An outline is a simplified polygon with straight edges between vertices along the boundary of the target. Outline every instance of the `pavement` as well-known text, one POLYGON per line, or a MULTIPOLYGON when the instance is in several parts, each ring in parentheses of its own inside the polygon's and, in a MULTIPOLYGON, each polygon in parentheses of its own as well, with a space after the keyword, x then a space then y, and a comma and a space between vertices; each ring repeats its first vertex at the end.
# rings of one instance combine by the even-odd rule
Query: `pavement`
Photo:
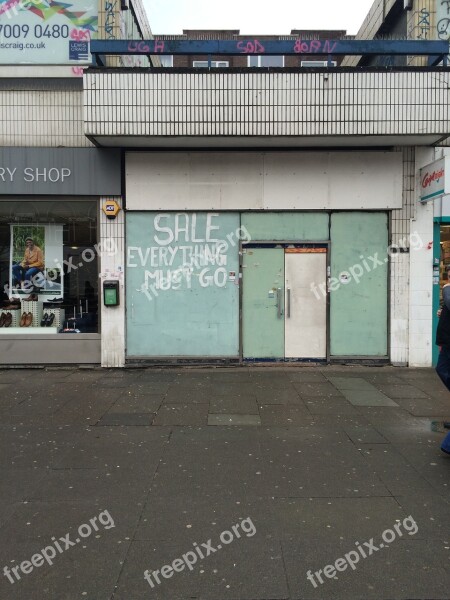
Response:
POLYGON ((0 369, 0 600, 191 600, 449 600, 450 594, 450 456, 440 451, 444 420, 450 420, 450 395, 432 369, 349 366, 240 367, 236 368, 124 369, 0 369))

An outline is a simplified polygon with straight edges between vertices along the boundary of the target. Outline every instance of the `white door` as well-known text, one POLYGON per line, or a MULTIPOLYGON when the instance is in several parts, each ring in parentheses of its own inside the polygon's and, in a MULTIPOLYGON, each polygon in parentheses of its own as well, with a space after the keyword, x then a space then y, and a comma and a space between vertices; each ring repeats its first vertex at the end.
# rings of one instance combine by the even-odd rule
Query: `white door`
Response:
POLYGON ((326 358, 326 248, 288 248, 285 252, 285 358, 326 358))

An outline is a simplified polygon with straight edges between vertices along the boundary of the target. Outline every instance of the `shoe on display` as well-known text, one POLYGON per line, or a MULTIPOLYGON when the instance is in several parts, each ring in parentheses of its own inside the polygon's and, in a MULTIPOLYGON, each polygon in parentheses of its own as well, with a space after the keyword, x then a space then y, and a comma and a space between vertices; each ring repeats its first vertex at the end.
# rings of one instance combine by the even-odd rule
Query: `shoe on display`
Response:
POLYGON ((46 325, 47 327, 51 327, 53 323, 55 318, 55 313, 54 315, 53 313, 48 315, 48 319, 46 325))
POLYGON ((52 303, 63 303, 63 298, 52 298, 54 299, 50 299, 45 302, 52 303))
POLYGON ((25 326, 25 322, 27 315, 27 313, 23 312, 25 313, 22 313, 19 325, 20 327, 24 327, 25 326))
POLYGON ((46 327, 49 317, 50 316, 46 313, 44 313, 43 317, 40 324, 42 328, 43 327, 46 327))
POLYGON ((38 295, 34 293, 32 293, 28 298, 24 298, 24 301, 37 301, 38 299, 38 295))
POLYGON ((12 313, 8 312, 6 315, 4 323, 3 327, 4 325, 5 329, 6 327, 10 327, 12 323, 12 313))
POLYGON ((30 312, 26 313, 26 314, 24 326, 26 327, 30 327, 32 324, 33 320, 33 316, 31 312, 30 312))
POLYGON ((6 318, 6 313, 2 313, 0 317, 0 327, 4 327, 5 322, 6 318))

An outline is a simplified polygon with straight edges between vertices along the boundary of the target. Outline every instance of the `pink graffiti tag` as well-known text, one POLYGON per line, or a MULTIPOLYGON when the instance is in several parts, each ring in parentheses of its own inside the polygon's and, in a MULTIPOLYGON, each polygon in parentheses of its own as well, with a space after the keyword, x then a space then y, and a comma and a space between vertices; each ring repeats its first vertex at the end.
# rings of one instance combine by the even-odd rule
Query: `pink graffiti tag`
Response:
POLYGON ((128 45, 128 51, 137 54, 160 53, 164 53, 164 41, 158 40, 153 41, 153 48, 151 48, 149 44, 144 41, 130 41, 128 45))
POLYGON ((0 14, 2 14, 8 12, 10 8, 17 7, 15 6, 19 4, 19 0, 9 0, 3 4, 0 8, 0 14))
POLYGON ((265 49, 263 45, 256 39, 252 41, 251 40, 247 41, 240 41, 237 43, 237 47, 242 53, 247 54, 260 54, 265 53, 265 49))
POLYGON ((70 34, 70 36, 72 40, 81 41, 85 40, 88 41, 90 40, 90 31, 88 30, 77 29, 73 29, 70 34))
POLYGON ((72 72, 74 76, 78 77, 82 77, 83 75, 83 71, 84 71, 82 67, 72 67, 72 72))
POLYGON ((141 41, 142 42, 131 41, 128 45, 128 50, 129 52, 140 53, 149 53, 150 51, 150 47, 145 42, 141 41))
POLYGON ((337 42, 333 42, 329 40, 308 40, 304 41, 297 39, 294 45, 294 53, 311 54, 332 54, 335 48, 336 48, 337 42))

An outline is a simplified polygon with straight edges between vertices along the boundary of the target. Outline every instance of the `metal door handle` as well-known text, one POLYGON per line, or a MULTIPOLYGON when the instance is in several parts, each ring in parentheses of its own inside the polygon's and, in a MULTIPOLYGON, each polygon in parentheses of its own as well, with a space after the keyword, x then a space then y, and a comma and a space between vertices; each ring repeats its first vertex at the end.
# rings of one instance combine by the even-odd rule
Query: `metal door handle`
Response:
POLYGON ((290 318, 291 306, 291 289, 289 288, 287 288, 287 318, 290 318))
POLYGON ((277 314, 278 318, 281 318, 283 313, 282 309, 281 298, 281 288, 278 288, 277 291, 277 314))

